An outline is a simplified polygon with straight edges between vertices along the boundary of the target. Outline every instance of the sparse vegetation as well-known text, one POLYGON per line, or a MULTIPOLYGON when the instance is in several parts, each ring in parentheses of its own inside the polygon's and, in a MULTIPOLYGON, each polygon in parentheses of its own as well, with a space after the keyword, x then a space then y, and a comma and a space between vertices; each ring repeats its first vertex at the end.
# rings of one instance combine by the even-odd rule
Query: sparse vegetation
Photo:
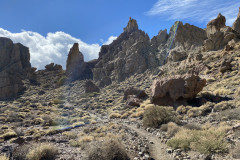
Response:
POLYGON ((167 144, 171 147, 175 149, 179 148, 186 151, 189 150, 193 150, 197 151, 201 153, 207 154, 220 153, 224 153, 228 152, 228 145, 226 141, 225 143, 225 137, 226 133, 230 128, 229 126, 223 125, 216 128, 212 127, 201 130, 197 130, 193 129, 192 130, 188 129, 181 129, 173 138, 169 140, 167 144))
POLYGON ((89 149, 87 157, 87 160, 94 160, 98 159, 105 160, 130 160, 130 158, 127 153, 123 146, 122 145, 118 140, 114 139, 110 139, 101 142, 99 141, 91 145, 95 147, 93 147, 89 149))
POLYGON ((32 147, 27 155, 27 158, 30 160, 54 160, 56 157, 58 153, 58 149, 54 146, 51 144, 39 144, 41 145, 37 144, 39 145, 35 145, 32 147))
POLYGON ((60 86, 64 85, 66 83, 67 79, 67 77, 66 76, 62 76, 57 82, 57 85, 60 86))
POLYGON ((145 110, 144 113, 143 122, 144 126, 153 127, 159 127, 163 124, 165 124, 169 122, 178 122, 178 120, 176 112, 174 111, 172 107, 154 106, 152 106, 145 110))
POLYGON ((7 156, 1 155, 0 156, 0 160, 9 160, 9 158, 5 157, 7 156))

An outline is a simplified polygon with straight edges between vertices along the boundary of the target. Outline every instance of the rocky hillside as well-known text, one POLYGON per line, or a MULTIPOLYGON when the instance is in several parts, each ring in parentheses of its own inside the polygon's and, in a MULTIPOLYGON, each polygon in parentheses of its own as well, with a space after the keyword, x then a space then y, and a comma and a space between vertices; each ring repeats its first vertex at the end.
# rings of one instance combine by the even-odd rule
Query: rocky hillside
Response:
MULTIPOLYGON (((29 52, 27 48, 19 44, 13 44, 9 39, 1 38, 0 45, 0 78, 9 80, 13 86, 17 86, 14 91, 11 86, 8 92, 0 92, 3 98, 7 97, 16 96, 15 99, 0 101, 0 158, 22 160, 39 160, 43 159, 74 160, 94 160, 98 159, 107 160, 121 159, 126 160, 130 159, 137 160, 183 160, 188 159, 201 160, 212 159, 217 160, 240 159, 240 71, 240 56, 239 15, 231 28, 225 25, 226 19, 220 13, 216 18, 208 23, 205 30, 189 24, 176 22, 167 34, 167 30, 160 31, 158 35, 150 39, 144 31, 140 30, 136 21, 131 18, 121 35, 109 45, 102 46, 98 59, 85 63, 83 55, 79 50, 78 44, 74 44, 69 53, 65 72, 60 65, 52 63, 46 66, 44 70, 34 71, 29 62, 29 52), (18 95, 23 86, 27 88, 23 93, 18 95)), ((9 87, 8 82, 0 81, 0 84, 9 87)))

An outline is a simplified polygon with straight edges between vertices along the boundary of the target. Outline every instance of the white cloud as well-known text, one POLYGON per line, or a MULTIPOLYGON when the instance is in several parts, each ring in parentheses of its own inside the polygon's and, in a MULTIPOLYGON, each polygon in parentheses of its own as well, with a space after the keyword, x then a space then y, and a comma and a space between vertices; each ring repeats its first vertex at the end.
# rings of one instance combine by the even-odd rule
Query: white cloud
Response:
MULTIPOLYGON (((86 62, 87 61, 98 58, 98 54, 101 46, 98 44, 88 44, 66 33, 62 32, 48 33, 46 37, 36 32, 22 30, 20 33, 12 33, 9 31, 0 28, 0 37, 7 37, 11 39, 14 43, 18 43, 19 42, 28 47, 29 47, 31 56, 31 63, 33 67, 37 67, 39 69, 44 69, 45 65, 50 63, 53 62, 57 64, 61 64, 65 69, 67 57, 70 48, 72 47, 73 43, 79 43, 79 47, 80 51, 84 54, 84 58, 86 62)), ((116 37, 112 36, 104 43, 110 43, 116 37)))
POLYGON ((110 36, 107 41, 103 42, 105 41, 102 41, 103 45, 108 45, 112 43, 116 38, 117 40, 117 36, 110 36))
POLYGON ((217 17, 218 13, 222 13, 226 18, 227 20, 226 24, 230 26, 232 25, 236 18, 238 13, 238 7, 240 7, 240 1, 238 0, 227 0, 229 1, 223 0, 158 0, 153 6, 147 13, 147 15, 154 16, 158 15, 164 18, 167 17, 167 19, 174 20, 179 20, 190 19, 193 21, 202 23, 206 23, 212 19, 216 17, 217 17))

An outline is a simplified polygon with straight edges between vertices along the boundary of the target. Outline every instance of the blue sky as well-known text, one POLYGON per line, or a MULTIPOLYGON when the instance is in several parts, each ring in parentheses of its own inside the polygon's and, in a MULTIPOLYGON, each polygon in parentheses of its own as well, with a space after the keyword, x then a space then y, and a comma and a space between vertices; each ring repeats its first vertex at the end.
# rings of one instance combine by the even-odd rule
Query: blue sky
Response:
POLYGON ((169 29, 176 20, 180 20, 200 27, 204 29, 208 21, 214 18, 221 12, 227 19, 227 25, 231 25, 237 17, 240 0, 0 0, 0 36, 10 37, 15 43, 18 42, 22 43, 30 48, 32 65, 39 68, 44 68, 45 65, 51 62, 59 63, 65 66, 66 57, 69 49, 74 42, 78 42, 86 60, 97 58, 101 44, 108 44, 120 34, 122 33, 123 29, 126 25, 130 16, 137 20, 140 28, 146 32, 151 37, 157 34, 160 29, 169 29))

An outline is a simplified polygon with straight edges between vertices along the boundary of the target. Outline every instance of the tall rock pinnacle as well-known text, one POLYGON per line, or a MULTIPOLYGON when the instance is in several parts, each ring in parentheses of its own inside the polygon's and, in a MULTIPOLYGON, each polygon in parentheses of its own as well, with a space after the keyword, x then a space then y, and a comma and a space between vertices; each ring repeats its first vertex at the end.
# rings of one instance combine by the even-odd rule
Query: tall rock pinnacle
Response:
POLYGON ((129 21, 127 27, 124 28, 125 33, 126 32, 130 32, 133 31, 138 30, 138 25, 136 20, 131 18, 130 16, 129 21))
POLYGON ((85 68, 84 58, 82 53, 79 50, 79 45, 78 43, 74 43, 73 47, 71 48, 69 53, 68 55, 66 67, 66 72, 67 76, 71 78, 72 80, 77 79, 78 79, 80 75, 83 71, 85 68))
POLYGON ((240 33, 240 9, 239 7, 239 12, 236 20, 233 24, 232 28, 236 31, 240 33))

